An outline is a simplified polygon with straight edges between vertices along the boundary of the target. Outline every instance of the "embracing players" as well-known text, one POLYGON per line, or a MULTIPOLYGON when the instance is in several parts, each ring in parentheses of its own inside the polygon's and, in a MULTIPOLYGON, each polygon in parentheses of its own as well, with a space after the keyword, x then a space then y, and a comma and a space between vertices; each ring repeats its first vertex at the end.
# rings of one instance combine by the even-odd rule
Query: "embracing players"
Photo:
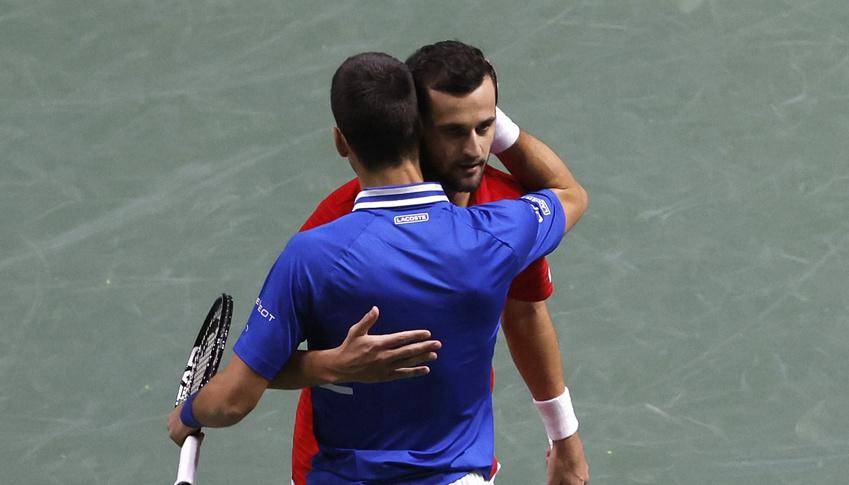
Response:
MULTIPOLYGON (((463 207, 519 197, 527 191, 545 187, 554 172, 535 173, 524 169, 522 161, 529 160, 561 166, 563 161, 547 146, 515 125, 499 111, 500 123, 495 127, 493 116, 498 95, 495 71, 479 49, 458 41, 444 41, 419 48, 406 62, 414 77, 423 128, 421 160, 426 179, 441 182, 452 203, 463 207), (517 178, 486 165, 489 153, 495 153, 517 178), (495 87, 495 99, 483 98, 485 80, 495 87)), ((513 280, 504 309, 502 325, 514 361, 536 402, 545 402, 562 396, 565 387, 557 338, 545 301, 554 292, 546 259, 540 258, 513 280)), ((414 375, 413 368, 399 369, 399 364, 406 362, 403 358, 387 359, 397 349, 390 347, 375 353, 373 345, 368 346, 349 341, 344 358, 329 356, 328 361, 312 365, 325 370, 323 377, 304 369, 296 358, 271 386, 290 389, 304 387, 298 406, 293 438, 293 483, 303 485, 318 447, 313 430, 314 417, 310 387, 334 380, 370 382, 414 375), (355 361, 358 372, 350 371, 355 361)), ((566 438, 552 430, 548 436, 554 439, 548 464, 549 483, 581 483, 588 480, 588 468, 579 434, 575 433, 566 438)), ((302 227, 302 231, 317 227, 350 213, 360 189, 359 181, 355 178, 339 188, 322 201, 302 227)), ((422 356, 435 349, 424 342, 418 348, 422 356)), ((546 404, 540 404, 544 413, 546 404)))
MULTIPOLYGON (((373 385, 351 384, 330 389, 318 388, 313 392, 314 421, 321 445, 307 482, 326 483, 377 480, 441 483, 474 475, 491 478, 492 420, 488 378, 498 319, 511 278, 527 265, 555 247, 567 224, 571 227, 584 210, 587 196, 558 159, 556 164, 543 149, 539 158, 504 161, 525 185, 559 189, 469 210, 452 209, 438 184, 421 184, 416 152, 409 143, 385 143, 387 125, 399 125, 392 117, 415 110, 408 105, 384 118, 363 116, 364 107, 353 100, 364 83, 373 89, 387 83, 386 73, 400 68, 384 57, 368 55, 348 59, 334 78, 334 109, 339 129, 336 142, 341 154, 349 157, 363 187, 352 215, 292 239, 270 274, 259 299, 277 323, 255 311, 236 347, 237 356, 210 385, 176 411, 181 418, 169 420, 173 439, 178 442, 197 425, 229 426, 247 413, 302 339, 309 340, 310 348, 335 348, 349 337, 346 326, 367 303, 378 302, 383 314, 378 330, 385 332, 428 327, 443 344, 440 360, 431 365, 433 372, 425 378, 373 385), (382 145, 401 147, 385 153, 382 145)), ((433 101, 442 93, 427 86, 430 104, 424 131, 434 138, 455 139, 441 146, 449 156, 451 148, 463 145, 462 158, 445 158, 443 179, 461 184, 447 187, 456 202, 477 202, 485 173, 495 174, 484 167, 495 119, 495 75, 490 71, 464 95, 444 94, 467 106, 461 110, 449 99, 441 105, 433 101), (476 188, 475 194, 459 195, 476 188)), ((547 429, 555 440, 554 457, 561 441, 568 443, 575 423, 552 419, 547 429)), ((541 403, 543 415, 551 418, 569 399, 561 383, 551 402, 541 403)), ((511 151, 540 144, 523 133, 511 151)), ((427 148, 436 173, 441 170, 433 158, 440 144, 427 148)))

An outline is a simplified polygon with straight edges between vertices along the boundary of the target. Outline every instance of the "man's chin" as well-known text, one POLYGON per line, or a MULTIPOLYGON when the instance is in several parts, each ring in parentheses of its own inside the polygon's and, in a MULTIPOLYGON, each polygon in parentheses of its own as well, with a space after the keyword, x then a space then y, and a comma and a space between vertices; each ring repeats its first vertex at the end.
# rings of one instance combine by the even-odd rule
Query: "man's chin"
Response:
POLYGON ((443 186, 448 190, 455 192, 473 192, 477 190, 481 183, 485 165, 481 165, 471 173, 467 170, 463 170, 463 173, 454 173, 447 177, 443 181, 443 186))
POLYGON ((468 192, 470 193, 476 191, 480 185, 482 178, 482 172, 481 174, 472 176, 462 177, 453 177, 449 180, 442 181, 445 189, 454 192, 468 192))

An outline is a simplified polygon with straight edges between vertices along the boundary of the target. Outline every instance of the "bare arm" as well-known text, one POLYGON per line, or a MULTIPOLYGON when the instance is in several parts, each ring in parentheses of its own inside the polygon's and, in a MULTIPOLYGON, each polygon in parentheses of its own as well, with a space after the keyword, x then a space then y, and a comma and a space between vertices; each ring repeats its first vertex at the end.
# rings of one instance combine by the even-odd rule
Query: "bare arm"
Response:
POLYGON ((586 191, 575 178, 562 159, 544 143, 526 132, 522 130, 515 143, 504 151, 498 154, 499 159, 522 186, 527 190, 531 191, 545 189, 551 189, 559 198, 567 217, 567 231, 577 222, 586 210, 588 203, 588 196, 586 191))
POLYGON ((338 381, 333 366, 334 359, 332 350, 317 350, 307 351, 297 350, 282 369, 269 384, 269 388, 287 390, 318 386, 338 381))
MULTIPOLYGON (((503 313, 502 326, 513 361, 535 400, 542 401, 558 397, 563 391, 565 386, 562 368, 562 361, 556 332, 545 302, 530 302, 508 299, 503 313)), ((583 483, 589 479, 589 471, 580 435, 576 433, 568 438, 553 442, 551 451, 548 457, 548 483, 553 484, 583 483)))
POLYGON ((378 319, 379 313, 378 307, 373 307, 362 319, 351 327, 345 340, 339 347, 327 350, 297 351, 270 384, 271 389, 296 389, 340 382, 380 382, 420 376, 427 374, 429 369, 424 363, 436 359, 436 352, 441 346, 440 341, 430 340, 430 332, 426 330, 416 330, 384 335, 369 335, 368 332, 378 319))
MULTIPOLYGON (((192 406, 192 410, 196 419, 206 427, 225 427, 234 425, 246 416, 255 407, 270 382, 256 373, 236 355, 234 354, 228 365, 211 380, 198 394, 192 406)), ((168 420, 168 426, 170 437, 180 446, 187 436, 197 430, 185 426, 180 419, 181 404, 170 413, 168 420)))
POLYGON ((508 299, 504 308, 502 326, 513 361, 534 399, 541 401, 551 399, 563 393, 564 381, 561 356, 556 333, 545 302, 530 302, 508 299))
POLYGON ((253 410, 270 382, 255 372, 237 355, 233 354, 232 358, 223 371, 215 375, 211 381, 202 389, 194 402, 193 408, 195 417, 207 427, 226 427, 237 423, 253 410))
MULTIPOLYGON (((565 388, 561 357, 556 333, 545 302, 527 302, 510 299, 505 305, 502 326, 514 363, 535 400, 543 401, 558 397, 565 388)), ((528 133, 521 131, 515 143, 498 155, 500 160, 526 190, 552 189, 559 198, 567 217, 567 232, 580 218, 588 206, 588 195, 559 156, 545 144, 528 133)), ((547 484, 580 484, 589 481, 589 469, 580 435, 576 433, 566 438, 554 441, 547 457, 547 484)))

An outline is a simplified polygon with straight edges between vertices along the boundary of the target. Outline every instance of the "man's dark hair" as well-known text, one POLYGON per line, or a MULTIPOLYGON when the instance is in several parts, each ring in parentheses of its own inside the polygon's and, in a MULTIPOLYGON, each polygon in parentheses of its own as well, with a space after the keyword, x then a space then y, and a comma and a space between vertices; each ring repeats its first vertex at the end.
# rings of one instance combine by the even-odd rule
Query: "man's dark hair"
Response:
POLYGON ((446 40, 422 47, 412 54, 406 61, 415 81, 420 111, 423 115, 429 112, 429 102, 428 89, 459 95, 467 94, 478 88, 487 75, 491 78, 495 86, 497 102, 497 80, 495 71, 491 64, 487 61, 480 49, 456 40, 446 40))
POLYGON ((333 76, 331 90, 331 108, 338 127, 355 153, 366 168, 372 170, 387 166, 397 165, 404 157, 416 154, 419 146, 420 123, 415 89, 409 69, 399 60, 384 53, 368 52, 350 57, 344 61, 333 76))

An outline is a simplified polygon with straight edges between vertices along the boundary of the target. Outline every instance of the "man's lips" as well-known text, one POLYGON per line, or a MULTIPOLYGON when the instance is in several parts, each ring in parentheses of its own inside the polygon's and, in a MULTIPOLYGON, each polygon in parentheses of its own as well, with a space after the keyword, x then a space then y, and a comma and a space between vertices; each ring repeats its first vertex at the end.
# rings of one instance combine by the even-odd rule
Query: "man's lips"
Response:
POLYGON ((475 172, 478 168, 482 167, 485 162, 479 161, 480 162, 467 163, 457 164, 461 171, 466 172, 475 172))

